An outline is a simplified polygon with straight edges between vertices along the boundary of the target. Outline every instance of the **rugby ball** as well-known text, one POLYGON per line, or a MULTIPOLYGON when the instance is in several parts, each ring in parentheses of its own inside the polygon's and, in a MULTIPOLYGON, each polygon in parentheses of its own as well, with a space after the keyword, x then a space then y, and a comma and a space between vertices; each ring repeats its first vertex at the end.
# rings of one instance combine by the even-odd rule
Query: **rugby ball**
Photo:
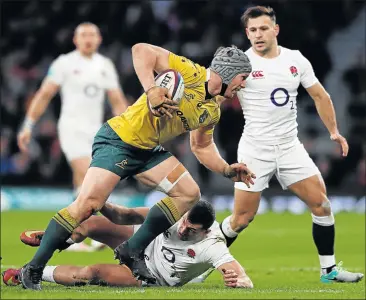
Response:
POLYGON ((155 77, 155 84, 158 86, 167 88, 169 92, 168 93, 169 98, 177 102, 178 103, 180 102, 184 94, 184 82, 183 78, 180 73, 172 69, 169 69, 162 72, 155 77))

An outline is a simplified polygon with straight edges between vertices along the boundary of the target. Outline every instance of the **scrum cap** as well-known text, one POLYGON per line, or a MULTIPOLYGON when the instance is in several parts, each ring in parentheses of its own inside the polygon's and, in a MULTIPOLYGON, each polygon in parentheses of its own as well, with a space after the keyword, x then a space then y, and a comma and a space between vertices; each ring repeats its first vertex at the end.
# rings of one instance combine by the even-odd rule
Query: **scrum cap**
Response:
POLYGON ((251 73, 252 67, 248 57, 243 51, 239 49, 235 46, 229 47, 219 47, 215 53, 213 59, 209 68, 218 74, 222 79, 223 83, 228 85, 232 80, 236 76, 241 73, 251 73))

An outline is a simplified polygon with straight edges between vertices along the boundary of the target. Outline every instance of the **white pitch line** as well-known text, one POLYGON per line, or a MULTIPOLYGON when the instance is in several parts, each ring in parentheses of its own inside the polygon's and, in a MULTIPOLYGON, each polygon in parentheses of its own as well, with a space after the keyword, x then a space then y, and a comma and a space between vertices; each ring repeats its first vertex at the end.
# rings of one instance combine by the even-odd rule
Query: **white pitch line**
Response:
MULTIPOLYGON (((319 268, 313 267, 280 267, 278 268, 270 268, 266 269, 262 268, 254 268, 251 270, 259 270, 263 271, 264 270, 272 272, 285 271, 295 272, 302 271, 307 271, 311 272, 315 271, 319 271, 319 268)), ((12 265, 2 265, 1 263, 1 268, 7 268, 5 269, 12 268, 19 268, 22 266, 12 265)), ((359 272, 363 270, 362 268, 352 268, 352 271, 357 272, 359 272)), ((252 268, 246 268, 249 270, 252 268)))
POLYGON ((5 268, 3 269, 15 268, 19 268, 19 266, 13 265, 2 265, 1 263, 1 269, 5 268))

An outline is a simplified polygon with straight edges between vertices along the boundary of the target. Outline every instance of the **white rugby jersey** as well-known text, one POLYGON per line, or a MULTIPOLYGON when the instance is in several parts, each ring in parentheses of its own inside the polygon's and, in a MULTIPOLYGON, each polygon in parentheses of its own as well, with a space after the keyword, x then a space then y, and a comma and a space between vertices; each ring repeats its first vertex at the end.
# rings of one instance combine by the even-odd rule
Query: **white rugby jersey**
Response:
POLYGON ((206 238, 201 241, 195 243, 191 241, 183 241, 179 239, 178 232, 178 222, 165 232, 157 237, 145 250, 145 260, 148 267, 157 279, 157 284, 161 286, 182 286, 203 273, 212 266, 216 268, 225 263, 235 261, 230 253, 226 245, 225 239, 219 227, 219 225, 216 221, 211 227, 211 231, 206 238))
POLYGON ((47 78, 60 86, 61 103, 62 101, 59 126, 75 126, 87 129, 91 127, 99 129, 103 120, 105 91, 108 90, 119 88, 118 76, 115 68, 111 60, 97 52, 91 58, 83 57, 77 49, 69 53, 61 55, 53 62, 48 71, 47 78))
POLYGON ((289 142, 297 137, 297 110, 296 99, 298 87, 301 83, 304 88, 308 88, 318 82, 313 70, 311 63, 297 50, 291 50, 280 46, 280 55, 272 59, 264 58, 258 55, 250 48, 245 52, 248 56, 252 65, 252 72, 246 81, 246 87, 238 92, 238 97, 241 104, 246 122, 244 127, 243 138, 248 138, 254 141, 269 145, 275 145, 289 142))

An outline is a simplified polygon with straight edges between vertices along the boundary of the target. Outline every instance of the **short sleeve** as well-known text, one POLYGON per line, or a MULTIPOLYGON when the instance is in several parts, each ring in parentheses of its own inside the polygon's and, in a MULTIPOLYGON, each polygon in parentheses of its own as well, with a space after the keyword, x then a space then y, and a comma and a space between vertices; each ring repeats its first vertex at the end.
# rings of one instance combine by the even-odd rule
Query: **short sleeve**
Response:
MULTIPOLYGON (((211 121, 209 125, 208 126, 212 129, 207 130, 205 133, 208 135, 213 135, 215 126, 218 124, 220 119, 221 115, 220 105, 216 102, 215 103, 211 109, 210 108, 211 121)), ((220 97, 222 96, 217 96, 214 98, 220 97)))
POLYGON ((217 239, 216 241, 209 246, 205 252, 202 257, 203 263, 208 263, 216 268, 217 268, 223 264, 231 262, 235 260, 233 256, 230 253, 224 241, 225 240, 217 239))
POLYGON ((59 85, 62 85, 65 79, 65 62, 64 55, 60 55, 56 60, 55 59, 49 68, 47 73, 46 78, 59 85))
POLYGON ((298 51, 300 60, 299 59, 300 67, 300 79, 301 83, 304 88, 308 88, 312 86, 316 83, 318 82, 318 81, 317 77, 316 77, 312 66, 308 59, 303 56, 300 51, 298 51))
POLYGON ((120 88, 119 79, 117 71, 114 64, 113 63, 110 59, 106 59, 106 78, 105 89, 110 90, 116 89, 120 88))
POLYGON ((175 70, 181 74, 184 80, 185 86, 195 86, 193 85, 204 83, 206 78, 206 68, 203 67, 193 62, 187 58, 182 56, 179 56, 173 53, 169 53, 169 67, 175 70))

